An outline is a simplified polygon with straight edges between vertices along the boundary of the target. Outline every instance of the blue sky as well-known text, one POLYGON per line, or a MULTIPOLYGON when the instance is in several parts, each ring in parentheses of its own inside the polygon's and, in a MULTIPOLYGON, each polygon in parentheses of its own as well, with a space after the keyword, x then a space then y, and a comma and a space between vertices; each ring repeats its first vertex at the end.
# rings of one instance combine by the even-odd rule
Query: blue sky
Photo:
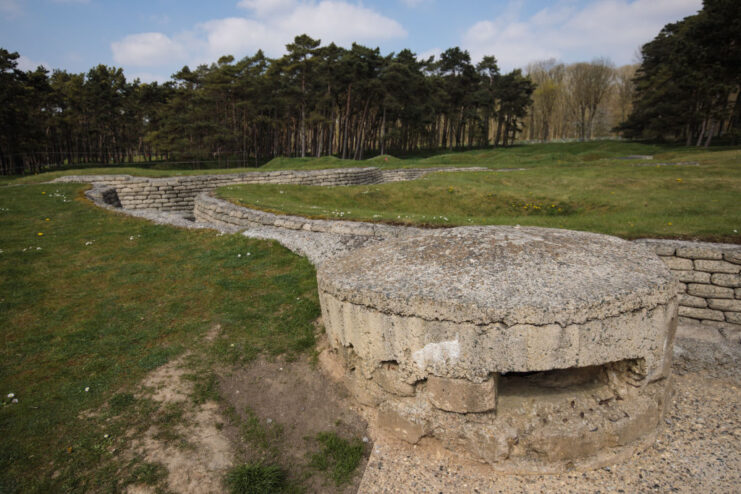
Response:
POLYGON ((618 65, 635 62, 637 49, 656 35, 663 25, 696 13, 701 7, 701 0, 456 0, 229 0, 225 1, 139 0, 117 1, 95 0, 0 0, 0 47, 22 54, 21 67, 29 70, 40 63, 50 69, 59 68, 82 73, 98 63, 123 67, 128 77, 138 77, 145 81, 166 79, 184 65, 214 62, 220 55, 231 54, 241 58, 261 48, 270 56, 280 56, 285 44, 298 34, 305 32, 326 42, 332 41, 347 47, 353 40, 369 46, 379 46, 383 53, 409 48, 421 56, 435 54, 451 46, 460 46, 470 52, 475 60, 492 53, 506 71, 535 61, 551 58, 572 62, 607 57, 618 65))

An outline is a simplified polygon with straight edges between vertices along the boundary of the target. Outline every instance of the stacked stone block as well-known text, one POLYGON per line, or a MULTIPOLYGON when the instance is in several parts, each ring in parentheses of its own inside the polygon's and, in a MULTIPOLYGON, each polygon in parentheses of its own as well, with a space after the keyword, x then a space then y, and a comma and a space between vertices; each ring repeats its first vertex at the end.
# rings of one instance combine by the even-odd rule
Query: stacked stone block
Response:
POLYGON ((197 196, 193 211, 195 219, 199 222, 227 226, 236 226, 245 228, 266 226, 297 230, 326 233, 383 238, 397 238, 424 232, 421 228, 401 227, 375 223, 350 221, 319 220, 306 218, 300 216, 280 215, 238 206, 230 202, 213 197, 207 191, 197 196))
POLYGON ((370 185, 393 181, 412 180, 433 172, 448 171, 485 171, 485 168, 440 168, 381 170, 374 167, 320 170, 289 170, 217 175, 198 175, 161 178, 135 177, 124 175, 96 175, 60 177, 53 182, 80 182, 100 184, 115 188, 121 205, 124 209, 151 209, 161 211, 181 213, 189 213, 193 210, 195 197, 200 193, 229 185, 244 184, 282 184, 328 186, 370 185))
POLYGON ((669 268, 680 283, 682 292, 679 297, 679 316, 708 324, 727 324, 741 326, 741 245, 702 243, 667 240, 638 240, 654 250, 669 268))

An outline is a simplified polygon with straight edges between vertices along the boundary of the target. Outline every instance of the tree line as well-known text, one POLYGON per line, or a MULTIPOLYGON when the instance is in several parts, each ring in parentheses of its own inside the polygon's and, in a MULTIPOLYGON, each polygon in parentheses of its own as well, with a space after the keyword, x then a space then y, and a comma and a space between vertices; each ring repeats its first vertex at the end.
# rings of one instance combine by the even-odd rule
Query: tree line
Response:
POLYGON ((625 121, 631 110, 634 91, 633 79, 638 65, 627 65, 616 68, 608 59, 597 59, 591 62, 565 64, 552 59, 530 63, 526 69, 526 73, 536 86, 533 96, 533 104, 524 123, 524 137, 532 141, 545 141, 567 139, 588 140, 594 138, 618 135, 614 129, 618 124, 625 121))
POLYGON ((635 90, 634 108, 629 117, 619 128, 627 137, 659 138, 680 141, 686 145, 709 146, 713 138, 726 135, 734 144, 741 135, 741 99, 739 95, 741 88, 741 3, 737 0, 704 0, 702 10, 676 23, 667 24, 656 38, 641 48, 642 62, 634 80, 635 90))
POLYGON ((535 85, 519 70, 501 74, 496 59, 489 55, 474 65, 468 52, 456 47, 448 49, 436 59, 419 60, 409 49, 383 56, 379 50, 355 44, 348 49, 300 35, 288 46, 286 55, 272 60, 259 51, 238 61, 226 55, 213 64, 182 68, 166 84, 127 81, 121 69, 100 65, 81 75, 59 70, 50 73, 42 67, 26 72, 17 69, 18 54, 0 48, 0 163, 2 174, 16 174, 72 164, 129 162, 139 159, 237 161, 256 165, 276 156, 333 156, 359 160, 371 154, 404 153, 434 149, 457 149, 478 146, 505 146, 513 143, 527 115, 535 85))
POLYGON ((82 74, 46 70, 22 71, 17 68, 18 54, 0 48, 0 174, 19 174, 68 165, 160 160, 230 162, 256 166, 277 156, 319 157, 329 155, 358 160, 376 154, 402 154, 429 150, 511 145, 521 135, 530 140, 586 139, 619 134, 629 138, 663 139, 708 146, 716 136, 729 136, 732 143, 741 135, 741 3, 736 0, 706 0, 698 14, 665 26, 655 39, 641 47, 641 63, 617 68, 607 59, 565 65, 554 60, 532 63, 525 69, 502 73, 494 56, 487 56, 474 65, 468 52, 456 47, 422 61, 410 50, 387 54, 355 43, 348 49, 331 44, 325 46, 306 35, 297 36, 280 59, 267 58, 262 51, 238 61, 226 55, 213 64, 182 68, 164 84, 127 81, 121 68, 99 65, 82 74))

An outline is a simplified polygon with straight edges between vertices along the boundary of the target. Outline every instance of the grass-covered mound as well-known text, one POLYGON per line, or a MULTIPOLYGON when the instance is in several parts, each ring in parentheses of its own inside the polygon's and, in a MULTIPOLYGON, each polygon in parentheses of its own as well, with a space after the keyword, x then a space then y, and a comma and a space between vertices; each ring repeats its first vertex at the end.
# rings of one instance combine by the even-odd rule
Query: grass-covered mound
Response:
POLYGON ((145 167, 101 166, 89 166, 76 169, 68 169, 21 177, 0 177, 0 183, 38 183, 69 175, 124 174, 137 176, 162 177, 181 175, 233 173, 260 171, 324 169, 332 168, 361 167, 399 168, 451 166, 480 166, 497 168, 526 166, 531 167, 557 162, 564 163, 579 163, 638 154, 643 155, 659 154, 658 158, 667 159, 687 153, 686 148, 617 141, 595 141, 583 143, 555 143, 513 146, 509 148, 484 149, 468 151, 442 151, 433 154, 406 157, 402 159, 389 155, 382 155, 359 161, 348 159, 343 160, 334 156, 298 158, 282 157, 275 158, 259 168, 194 169, 190 164, 162 163, 145 167))
POLYGON ((372 221, 433 226, 484 224, 518 224, 573 229, 612 234, 626 238, 649 237, 689 238, 733 242, 741 242, 741 207, 741 150, 703 151, 679 149, 656 156, 654 161, 607 159, 602 156, 619 148, 623 155, 651 151, 645 145, 601 143, 525 146, 502 152, 501 162, 494 160, 497 151, 475 152, 429 158, 421 161, 443 164, 449 159, 458 163, 465 156, 470 160, 479 155, 480 162, 466 160, 466 164, 499 163, 495 168, 528 168, 524 171, 434 174, 420 180, 382 185, 328 188, 324 187, 275 185, 230 186, 219 191, 220 196, 246 206, 275 212, 321 218, 372 221), (700 166, 655 166, 666 162, 697 162, 700 166))

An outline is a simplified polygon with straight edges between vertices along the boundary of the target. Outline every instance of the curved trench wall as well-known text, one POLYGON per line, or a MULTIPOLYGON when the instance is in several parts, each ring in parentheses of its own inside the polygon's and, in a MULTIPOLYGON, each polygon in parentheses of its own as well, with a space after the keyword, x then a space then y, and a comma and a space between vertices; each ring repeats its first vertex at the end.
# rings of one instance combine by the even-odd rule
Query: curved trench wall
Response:
MULTIPOLYGON (((160 178, 133 177, 126 175, 96 175, 60 177, 53 182, 78 182, 95 184, 87 194, 96 202, 126 209, 172 212, 195 217, 197 221, 234 227, 268 226, 287 229, 381 238, 397 238, 417 233, 420 229, 362 222, 315 220, 297 216, 277 215, 242 207, 210 196, 208 192, 219 187, 238 184, 288 184, 334 186, 375 184, 416 179, 430 173, 444 171, 486 171, 487 169, 475 167, 471 168, 439 168, 383 170, 376 168, 359 168, 324 170, 257 172, 222 175, 203 175, 160 178)), ((679 281, 682 292, 679 297, 679 316, 717 327, 728 337, 738 338, 741 333, 741 245, 644 239, 635 241, 649 246, 664 262, 679 281)))
POLYGON ((384 170, 373 167, 321 170, 289 170, 266 172, 253 172, 234 174, 181 176, 161 178, 134 177, 127 175, 89 175, 60 177, 53 182, 80 182, 97 184, 114 188, 118 198, 112 197, 111 191, 103 198, 106 204, 119 205, 126 209, 147 209, 170 212, 189 213, 193 210, 195 197, 200 193, 228 185, 243 184, 283 184, 329 186, 367 185, 416 179, 428 174, 443 171, 488 171, 482 167, 456 168, 396 169, 384 170))

